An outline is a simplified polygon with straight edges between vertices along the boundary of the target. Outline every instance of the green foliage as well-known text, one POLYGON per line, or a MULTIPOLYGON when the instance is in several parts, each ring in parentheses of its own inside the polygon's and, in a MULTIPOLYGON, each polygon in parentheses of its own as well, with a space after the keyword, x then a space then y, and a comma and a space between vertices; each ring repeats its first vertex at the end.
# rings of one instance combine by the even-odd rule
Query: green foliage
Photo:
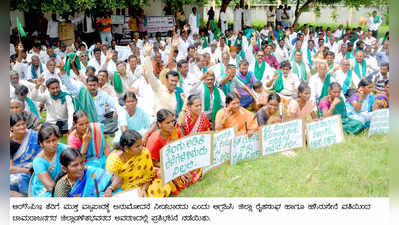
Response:
POLYGON ((331 13, 330 17, 333 21, 334 22, 336 23, 337 21, 338 16, 339 16, 335 8, 334 8, 331 13))

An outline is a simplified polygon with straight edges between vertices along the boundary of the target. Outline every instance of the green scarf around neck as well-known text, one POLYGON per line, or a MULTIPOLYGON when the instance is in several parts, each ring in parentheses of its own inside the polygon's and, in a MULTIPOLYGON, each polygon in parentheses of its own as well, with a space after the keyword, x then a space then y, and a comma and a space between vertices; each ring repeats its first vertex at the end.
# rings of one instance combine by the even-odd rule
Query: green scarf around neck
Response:
MULTIPOLYGON (((250 82, 252 75, 252 74, 249 70, 247 73, 247 79, 246 77, 244 81, 244 79, 240 77, 240 75, 235 76, 242 82, 246 85, 247 84, 250 82)), ((242 72, 238 73, 241 74, 241 73, 242 72)))
POLYGON ((348 70, 347 75, 342 87, 343 94, 347 94, 346 93, 350 86, 352 79, 352 70, 348 70))
MULTIPOLYGON (((215 85, 213 90, 214 96, 212 112, 212 116, 211 121, 215 121, 216 114, 219 110, 221 107, 221 100, 219 91, 217 87, 215 85)), ((208 111, 210 108, 210 89, 205 85, 207 84, 203 83, 204 91, 204 111, 208 111)))
POLYGON ((294 60, 293 65, 293 71, 292 71, 293 73, 298 75, 298 79, 299 78, 305 81, 306 79, 307 81, 307 76, 306 67, 303 61, 303 59, 300 64, 300 73, 299 73, 297 64, 294 60))
POLYGON ((118 72, 116 70, 114 73, 114 77, 113 82, 110 83, 114 86, 115 91, 119 94, 122 94, 123 92, 123 87, 122 80, 118 72))
POLYGON ((32 100, 28 97, 26 97, 26 102, 27 102, 31 112, 39 119, 40 119, 40 114, 39 114, 35 105, 32 100))
POLYGON ((203 35, 202 39, 204 42, 202 46, 202 49, 206 48, 207 46, 208 48, 208 42, 206 37, 204 36, 203 35))
POLYGON ((284 89, 283 79, 283 75, 281 70, 277 70, 276 72, 278 73, 278 77, 276 81, 275 80, 274 90, 278 93, 284 89))
POLYGON ((374 24, 376 24, 380 22, 380 16, 375 16, 374 19, 373 23, 374 21, 374 24))
POLYGON ((360 71, 359 64, 357 60, 355 60, 354 72, 355 72, 357 76, 361 79, 365 77, 366 75, 366 68, 367 70, 366 60, 363 60, 362 63, 362 70, 361 74, 360 71))
POLYGON ((61 100, 61 104, 64 104, 66 100, 66 97, 67 95, 72 96, 68 93, 63 91, 60 91, 58 96, 53 96, 50 92, 50 97, 55 100, 59 99, 61 100))
POLYGON ((262 60, 260 67, 258 62, 255 55, 255 65, 254 72, 256 79, 260 82, 261 82, 266 66, 266 64, 264 60, 262 60))
POLYGON ((350 52, 346 51, 346 59, 350 59, 355 57, 354 54, 354 50, 353 50, 350 52))
MULTIPOLYGON (((310 65, 313 66, 314 65, 314 61, 313 63, 311 52, 309 48, 307 48, 307 54, 308 60, 310 65)), ((312 51, 314 53, 316 53, 316 51, 314 47, 312 51)))
POLYGON ((328 95, 328 90, 330 85, 330 81, 331 75, 329 74, 327 74, 324 82, 323 85, 321 92, 321 93, 318 99, 319 101, 324 97, 328 95))

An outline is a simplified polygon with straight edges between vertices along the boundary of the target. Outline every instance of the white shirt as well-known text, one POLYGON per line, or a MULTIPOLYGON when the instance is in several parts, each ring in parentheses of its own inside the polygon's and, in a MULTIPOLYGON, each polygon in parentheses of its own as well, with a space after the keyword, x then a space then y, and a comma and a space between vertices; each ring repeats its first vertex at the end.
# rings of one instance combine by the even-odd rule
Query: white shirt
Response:
POLYGON ((293 96, 297 94, 297 89, 300 83, 299 79, 298 79, 297 75, 293 74, 294 73, 289 73, 287 77, 282 76, 284 89, 280 91, 280 94, 285 96, 289 97, 293 96))
POLYGON ((345 30, 343 29, 337 29, 333 34, 334 37, 340 39, 341 39, 344 33, 346 32, 342 32, 345 30))
POLYGON ((267 22, 274 22, 275 20, 275 19, 276 13, 275 15, 274 10, 270 11, 268 8, 266 11, 267 18, 267 22))
POLYGON ((234 12, 234 21, 241 21, 243 10, 242 8, 237 8, 239 9, 234 9, 233 14, 234 12))
POLYGON ((245 9, 244 12, 244 23, 246 26, 250 26, 251 24, 251 14, 250 9, 245 9))
POLYGON ((280 63, 284 61, 289 59, 289 56, 288 51, 286 47, 280 48, 279 44, 276 48, 275 52, 275 56, 278 62, 280 63))
POLYGON ((32 64, 27 67, 27 71, 26 80, 34 79, 37 79, 42 73, 43 72, 46 70, 46 66, 45 65, 40 63, 41 65, 42 71, 40 71, 40 64, 39 67, 36 69, 35 67, 34 69, 36 72, 37 77, 35 78, 33 76, 32 71, 32 67, 31 69, 32 64))
POLYGON ((59 37, 58 30, 58 24, 60 24, 56 21, 54 21, 50 20, 49 22, 48 20, 47 32, 47 36, 48 34, 50 38, 57 38, 59 37))
POLYGON ((374 21, 374 17, 369 17, 368 22, 367 20, 367 25, 368 29, 370 29, 372 31, 377 31, 382 22, 382 20, 381 16, 379 22, 375 24, 374 21))
POLYGON ((197 20, 197 15, 194 15, 192 12, 189 17, 189 24, 192 31, 192 32, 197 33, 198 33, 197 20))
POLYGON ((281 18, 282 10, 277 8, 276 11, 276 13, 277 21, 281 21, 281 18))
POLYGON ((100 60, 101 64, 100 65, 94 56, 92 57, 91 58, 88 63, 88 65, 94 67, 96 71, 95 72, 96 75, 100 69, 102 64, 103 64, 105 60, 102 56, 100 60))
POLYGON ((136 80, 132 86, 133 87, 138 91, 137 96, 136 94, 137 100, 137 106, 142 109, 149 115, 154 118, 155 118, 156 114, 154 112, 154 92, 152 89, 150 84, 146 81, 144 77, 141 76, 140 78, 136 80))
POLYGON ((42 102, 44 103, 47 110, 46 122, 53 123, 54 125, 57 121, 68 120, 68 130, 72 129, 73 120, 74 106, 72 100, 73 99, 69 96, 65 96, 66 100, 62 105, 60 99, 55 100, 50 97, 50 94, 47 89, 43 94, 39 93, 40 92, 38 89, 34 88, 32 92, 32 99, 33 101, 42 102))
POLYGON ((227 22, 228 18, 227 17, 227 13, 223 12, 221 12, 220 15, 220 20, 223 22, 227 22))
MULTIPOLYGON (((314 102, 315 103, 317 102, 317 98, 319 98, 321 94, 322 89, 324 84, 321 80, 321 79, 318 73, 315 73, 309 80, 309 86, 311 90, 311 93, 310 100, 314 102)), ((332 75, 330 78, 330 83, 335 81, 334 77, 332 75)))
POLYGON ((377 39, 372 36, 369 37, 371 38, 365 37, 365 39, 363 40, 366 45, 371 46, 375 45, 376 41, 376 40, 377 39))

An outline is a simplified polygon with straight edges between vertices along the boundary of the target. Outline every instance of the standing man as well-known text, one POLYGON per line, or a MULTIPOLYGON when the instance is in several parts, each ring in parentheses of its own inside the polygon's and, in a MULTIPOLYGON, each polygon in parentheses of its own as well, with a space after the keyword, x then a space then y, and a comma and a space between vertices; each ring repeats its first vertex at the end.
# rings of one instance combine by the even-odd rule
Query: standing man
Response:
POLYGON ((224 34, 226 31, 228 27, 228 20, 227 13, 225 11, 227 10, 223 9, 222 9, 220 13, 221 28, 221 32, 224 34))
POLYGON ((100 33, 100 37, 103 45, 106 42, 110 44, 112 40, 112 36, 111 31, 112 20, 110 17, 108 12, 104 12, 104 16, 96 21, 96 26, 100 33))
POLYGON ((244 16, 244 24, 246 27, 250 27, 251 25, 251 13, 249 8, 248 5, 245 5, 244 16))
POLYGON ((274 11, 274 7, 273 6, 269 6, 268 10, 266 11, 267 21, 267 27, 271 26, 274 27, 275 19, 276 19, 276 15, 274 11))
POLYGON ((189 19, 189 23, 192 34, 199 34, 200 21, 199 14, 197 12, 196 6, 192 8, 192 13, 190 15, 189 19))
POLYGON ((369 18, 367 24, 368 29, 372 32, 372 36, 375 38, 377 38, 378 33, 378 29, 379 27, 382 23, 382 18, 381 20, 380 16, 377 16, 377 13, 375 9, 372 13, 372 17, 369 18))
POLYGON ((213 7, 211 7, 208 11, 208 19, 207 24, 206 26, 208 30, 210 30, 214 31, 215 27, 214 18, 215 14, 215 10, 214 12, 213 7), (208 25, 211 24, 211 26, 208 25))
POLYGON ((241 30, 242 30, 241 24, 242 16, 243 11, 242 8, 239 7, 239 4, 236 4, 234 11, 234 33, 236 34, 241 30))

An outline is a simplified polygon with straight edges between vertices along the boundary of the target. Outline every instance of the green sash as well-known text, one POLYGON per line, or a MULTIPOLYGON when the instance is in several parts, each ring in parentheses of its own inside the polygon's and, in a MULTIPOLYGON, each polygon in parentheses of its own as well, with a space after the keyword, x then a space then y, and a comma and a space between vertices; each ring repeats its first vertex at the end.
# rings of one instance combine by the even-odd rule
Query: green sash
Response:
POLYGON ((329 68, 328 71, 329 71, 333 69, 335 64, 334 65, 334 61, 329 68))
MULTIPOLYGON (((309 64, 312 66, 314 65, 312 58, 311 51, 310 52, 309 48, 307 48, 307 55, 309 64)), ((312 51, 315 53, 316 53, 316 51, 314 47, 312 51)))
POLYGON ((343 94, 347 94, 346 93, 350 86, 352 78, 352 70, 348 70, 347 75, 342 87, 343 94))
POLYGON ((178 71, 177 72, 179 76, 178 84, 180 88, 183 88, 183 78, 182 74, 178 71))
POLYGON ((284 39, 284 34, 283 30, 279 30, 278 32, 279 36, 279 40, 284 39))
POLYGON ((180 113, 183 106, 183 100, 180 95, 181 95, 182 92, 183 94, 183 89, 178 87, 176 87, 175 93, 177 105, 176 108, 176 118, 178 117, 179 113, 180 113))
POLYGON ((355 64, 354 71, 359 78, 361 79, 365 77, 366 73, 366 69, 367 69, 366 65, 366 61, 364 59, 362 62, 362 73, 360 73, 360 71, 359 64, 357 60, 355 60, 355 64))
POLYGON ((202 49, 206 48, 208 45, 208 43, 207 38, 203 36, 202 39, 203 41, 204 39, 204 42, 202 46, 202 49))
POLYGON ((242 82, 246 85, 247 84, 250 82, 252 75, 253 74, 249 71, 248 70, 247 77, 244 81, 239 75, 235 76, 242 82))
POLYGON ((260 66, 259 65, 258 61, 256 59, 256 55, 255 57, 255 66, 254 71, 256 79, 260 82, 261 82, 265 70, 266 64, 264 60, 262 60, 262 62, 260 66))
POLYGON ((245 59, 245 51, 244 53, 243 49, 241 49, 240 54, 241 59, 245 59))
POLYGON ((350 52, 346 51, 346 59, 350 59, 355 57, 354 54, 354 50, 353 50, 350 52))
MULTIPOLYGON (((221 107, 221 100, 219 91, 217 87, 215 85, 214 87, 214 98, 212 112, 212 116, 211 120, 214 121, 215 121, 216 114, 219 110, 221 107)), ((203 82, 204 92, 204 111, 208 111, 210 107, 210 91, 208 87, 203 82)))
POLYGON ((318 99, 319 101, 324 97, 328 95, 328 90, 330 85, 330 81, 331 75, 329 74, 327 74, 324 82, 323 85, 321 92, 321 93, 318 99))
POLYGON ((61 104, 64 104, 66 100, 66 97, 67 95, 72 96, 68 93, 63 91, 60 91, 58 96, 53 96, 50 92, 50 97, 55 100, 59 99, 61 100, 61 104))
POLYGON ((31 112, 39 119, 40 119, 40 116, 35 105, 32 100, 28 97, 26 97, 26 102, 27 102, 31 112))
POLYGON ((196 16, 196 23, 197 23, 196 25, 199 29, 200 25, 200 21, 199 14, 197 11, 196 16))
POLYGON ((82 86, 80 89, 78 97, 74 99, 74 105, 75 111, 80 110, 81 110, 85 111, 88 116, 90 122, 98 122, 97 114, 94 102, 94 100, 90 93, 86 87, 82 86))
MULTIPOLYGON (((297 50, 295 46, 294 48, 291 56, 291 59, 289 60, 294 61, 294 56, 297 50)), ((301 49, 300 52, 302 52, 301 49)))
POLYGON ((115 91, 119 94, 123 93, 123 89, 122 80, 118 72, 116 70, 114 73, 114 77, 113 82, 110 83, 114 86, 115 91))
POLYGON ((297 64, 294 60, 293 65, 293 73, 298 75, 299 78, 303 80, 307 80, 306 66, 305 65, 302 60, 300 64, 300 73, 299 75, 297 64))
MULTIPOLYGON (((66 62, 64 68, 66 72, 66 73, 69 77, 70 73, 72 60, 76 53, 75 52, 71 52, 66 55, 66 62)), ((81 69, 81 65, 80 62, 79 57, 76 57, 74 62, 77 69, 79 70, 81 69)))
POLYGON ((276 81, 275 80, 274 90, 279 93, 280 91, 284 89, 283 79, 283 75, 281 70, 277 70, 278 75, 279 75, 276 81))
MULTIPOLYGON (((237 46, 237 42, 238 38, 236 38, 234 45, 237 46)), ((243 47, 242 44, 242 37, 240 40, 240 46, 243 47)))
POLYGON ((380 22, 380 16, 375 16, 374 19, 374 24, 376 24, 380 22))

